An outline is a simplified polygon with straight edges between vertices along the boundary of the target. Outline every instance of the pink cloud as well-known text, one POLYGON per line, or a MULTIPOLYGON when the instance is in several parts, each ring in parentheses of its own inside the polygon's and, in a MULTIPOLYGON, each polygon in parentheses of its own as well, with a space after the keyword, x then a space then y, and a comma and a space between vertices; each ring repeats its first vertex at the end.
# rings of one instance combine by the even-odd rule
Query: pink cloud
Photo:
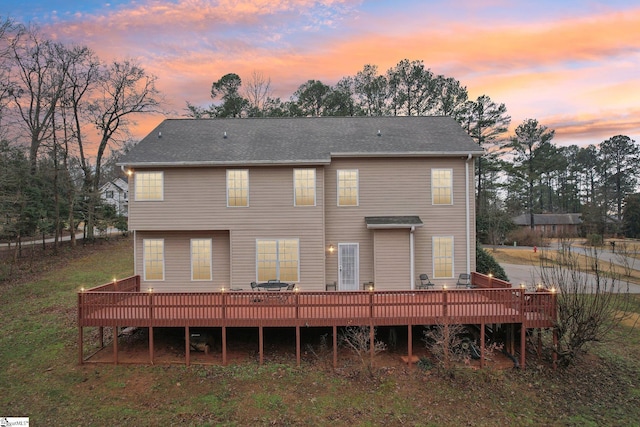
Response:
MULTIPOLYGON (((487 94, 497 101, 505 103, 516 122, 528 117, 549 118, 562 114, 576 117, 581 110, 596 117, 603 106, 619 114, 637 103, 632 94, 640 89, 640 78, 637 74, 640 46, 640 8, 623 12, 602 12, 595 16, 511 23, 473 19, 457 22, 455 17, 424 13, 397 12, 403 20, 388 16, 367 16, 356 8, 362 2, 355 0, 269 0, 221 1, 189 0, 171 3, 156 0, 138 3, 132 8, 121 8, 103 16, 91 16, 49 28, 61 38, 92 46, 103 59, 134 57, 159 78, 159 87, 167 95, 172 111, 181 112, 187 100, 197 104, 208 104, 211 83, 227 73, 234 72, 246 79, 256 69, 271 78, 274 95, 287 99, 307 79, 318 79, 333 85, 340 77, 353 75, 366 64, 376 64, 382 74, 403 58, 420 59, 435 72, 458 78, 469 90, 472 96, 487 94), (323 25, 334 30, 318 32, 323 25)), ((599 129, 607 128, 604 124, 574 118, 567 121, 599 129)), ((568 132, 579 134, 578 127, 557 122, 568 132)), ((626 127, 624 119, 611 123, 626 127)))

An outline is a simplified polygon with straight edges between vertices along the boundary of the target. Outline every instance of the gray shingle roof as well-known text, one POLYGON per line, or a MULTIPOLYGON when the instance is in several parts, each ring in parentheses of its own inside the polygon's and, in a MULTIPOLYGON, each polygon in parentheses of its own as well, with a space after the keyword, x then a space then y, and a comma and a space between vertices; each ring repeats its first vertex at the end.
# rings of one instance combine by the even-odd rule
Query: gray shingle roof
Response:
MULTIPOLYGON (((582 223, 581 214, 577 213, 569 213, 565 214, 534 214, 534 223, 537 225, 578 225, 582 223)), ((530 225, 530 214, 522 214, 513 218, 513 222, 517 225, 530 225)))
POLYGON ((365 217, 365 222, 368 228, 398 228, 421 227, 423 223, 419 216, 377 216, 373 217, 365 217))
POLYGON ((130 166, 230 165, 269 164, 318 164, 329 163, 332 156, 422 156, 481 155, 483 151, 452 118, 443 116, 431 117, 337 117, 291 118, 196 119, 167 119, 160 124, 125 156, 118 164, 130 166))

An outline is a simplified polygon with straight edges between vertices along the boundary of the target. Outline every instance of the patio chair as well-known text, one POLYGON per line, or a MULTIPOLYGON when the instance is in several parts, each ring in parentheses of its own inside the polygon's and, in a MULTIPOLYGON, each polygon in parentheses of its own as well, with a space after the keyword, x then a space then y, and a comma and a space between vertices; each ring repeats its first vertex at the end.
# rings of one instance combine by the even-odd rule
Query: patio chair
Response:
POLYGON ((257 282, 251 282, 250 285, 251 285, 251 289, 254 291, 260 291, 259 287, 258 286, 257 282))
POLYGON ((286 288, 286 291, 293 291, 295 287, 295 283, 293 283, 289 284, 286 288))
POLYGON ((417 283, 417 289, 427 289, 430 287, 434 287, 434 285, 430 280, 428 276, 428 275, 423 273, 419 275, 419 283, 417 283))
POLYGON ((459 276, 458 281, 457 279, 456 287, 464 287, 471 288, 471 278, 470 274, 465 273, 461 273, 459 276))

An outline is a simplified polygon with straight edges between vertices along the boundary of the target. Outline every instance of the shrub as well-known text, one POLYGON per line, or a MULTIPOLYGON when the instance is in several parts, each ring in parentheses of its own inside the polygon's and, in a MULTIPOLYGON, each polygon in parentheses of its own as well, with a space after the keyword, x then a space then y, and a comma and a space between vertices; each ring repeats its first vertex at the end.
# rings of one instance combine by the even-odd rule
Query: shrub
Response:
POLYGON ((516 242, 520 246, 536 246, 541 247, 549 245, 545 238, 538 232, 526 227, 521 227, 510 232, 507 238, 507 242, 516 242))
POLYGON ((587 237, 587 244, 590 246, 602 246, 603 244, 603 236, 599 234, 589 234, 587 237))
POLYGON ((505 281, 509 280, 504 270, 491 254, 483 249, 478 243, 476 246, 476 272, 488 275, 490 273, 495 277, 505 281))

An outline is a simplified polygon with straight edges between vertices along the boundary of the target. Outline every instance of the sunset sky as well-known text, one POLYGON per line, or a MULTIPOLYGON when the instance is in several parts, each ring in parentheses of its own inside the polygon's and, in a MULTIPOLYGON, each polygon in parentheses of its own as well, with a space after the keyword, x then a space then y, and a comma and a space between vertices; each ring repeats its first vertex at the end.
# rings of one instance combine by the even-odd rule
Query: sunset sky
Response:
MULTIPOLYGON (((423 61, 434 73, 454 77, 467 87, 472 99, 484 94, 507 106, 514 127, 530 117, 556 131, 555 144, 597 144, 614 135, 625 134, 640 143, 640 3, 629 0, 589 1, 567 0, 512 1, 504 0, 373 0, 31 0, 0 0, 0 15, 24 23, 37 24, 45 34, 60 42, 88 45, 104 60, 133 58, 158 79, 158 88, 166 97, 170 118, 183 115, 186 101, 204 106, 212 102, 209 96, 211 83, 227 73, 234 72, 246 81, 255 70, 270 78, 273 95, 286 99, 305 81, 312 78, 333 86, 341 77, 355 75, 366 64, 378 65, 381 74, 404 58, 423 61)), ((140 121, 133 135, 141 138, 164 118, 157 115, 140 121)))

